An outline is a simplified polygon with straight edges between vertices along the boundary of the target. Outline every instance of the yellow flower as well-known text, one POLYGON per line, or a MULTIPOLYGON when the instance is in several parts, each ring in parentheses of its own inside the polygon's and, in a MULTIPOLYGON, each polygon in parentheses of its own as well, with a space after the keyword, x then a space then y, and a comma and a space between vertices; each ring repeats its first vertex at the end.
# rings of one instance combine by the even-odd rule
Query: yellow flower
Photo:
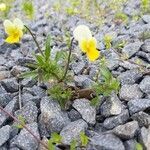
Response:
POLYGON ((24 28, 23 22, 19 19, 17 18, 13 20, 15 21, 11 22, 10 20, 5 20, 3 24, 4 24, 5 30, 5 31, 8 35, 8 36, 5 41, 11 44, 14 43, 18 43, 20 39, 21 37, 22 39, 23 33, 23 26, 24 28))
POLYGON ((92 36, 91 32, 87 26, 83 25, 78 25, 80 26, 77 26, 73 32, 73 35, 75 39, 79 42, 79 46, 81 50, 85 53, 86 53, 87 56, 90 61, 94 61, 99 57, 100 53, 97 49, 96 46, 97 48, 97 42, 95 38, 93 37, 92 36))
POLYGON ((0 6, 0 11, 5 11, 6 9, 6 4, 5 3, 1 3, 0 6))

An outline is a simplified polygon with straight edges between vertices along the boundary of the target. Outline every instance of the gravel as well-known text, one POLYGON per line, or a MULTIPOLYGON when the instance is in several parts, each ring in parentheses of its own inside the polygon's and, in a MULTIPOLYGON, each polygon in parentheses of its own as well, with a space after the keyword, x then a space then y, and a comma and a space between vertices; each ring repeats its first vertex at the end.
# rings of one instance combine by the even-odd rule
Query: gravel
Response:
POLYGON ((84 132, 86 128, 87 130, 88 125, 87 124, 84 120, 80 119, 79 120, 69 123, 68 125, 64 127, 60 133, 61 137, 62 135, 62 140, 63 144, 71 144, 69 143, 73 140, 75 140, 79 141, 79 137, 81 132, 83 131, 84 132))
POLYGON ((131 115, 137 112, 145 110, 148 108, 150 108, 150 99, 132 99, 134 100, 130 100, 128 103, 129 111, 131 115))
POLYGON ((0 146, 1 146, 9 140, 11 128, 9 125, 5 125, 7 126, 2 126, 4 127, 0 128, 0 146))
MULTIPOLYGON (((18 136, 17 135, 16 139, 13 144, 20 148, 20 149, 27 150, 37 150, 39 144, 35 138, 25 129, 22 129, 18 136)), ((40 139, 39 130, 38 132, 38 127, 37 123, 33 122, 35 123, 29 124, 27 124, 27 126, 33 133, 38 139, 40 139)))
POLYGON ((41 101, 40 107, 41 111, 41 118, 42 122, 46 125, 46 127, 50 133, 53 132, 60 132, 64 126, 65 127, 70 121, 70 120, 67 114, 68 113, 63 112, 61 109, 60 105, 55 101, 48 97, 43 97, 41 101))
POLYGON ((150 94, 150 76, 146 76, 140 83, 139 86, 142 91, 147 94, 150 94))
POLYGON ((90 105, 90 101, 86 99, 76 99, 73 104, 72 106, 80 113, 82 117, 87 123, 91 124, 95 124, 96 122, 96 108, 94 108, 94 107, 90 105))
MULTIPOLYGON (((95 149, 98 150, 102 149, 107 150, 125 150, 124 146, 121 140, 116 136, 112 134, 103 134, 95 136, 90 139, 90 145, 94 146, 95 149)), ((89 150, 91 149, 90 147, 89 150)))
POLYGON ((135 98, 139 99, 137 98, 142 98, 143 94, 140 89, 138 84, 129 85, 125 84, 127 85, 123 85, 120 90, 119 94, 121 99, 126 101, 130 101, 131 99, 135 98))
POLYGON ((124 110, 122 113, 116 116, 110 117, 105 119, 103 123, 103 126, 107 129, 112 129, 117 126, 122 124, 126 123, 129 118, 129 114, 128 110, 124 110))
MULTIPOLYGON (((50 81, 47 83, 40 83, 31 78, 18 79, 20 74, 29 70, 26 64, 35 62, 32 54, 39 52, 29 32, 24 34, 19 44, 8 44, 4 41, 6 36, 3 25, 3 17, 0 23, 0 106, 13 115, 17 117, 21 116, 25 121, 28 128, 30 128, 39 139, 46 139, 46 142, 50 137, 51 133, 56 132, 63 136, 63 144, 69 144, 72 140, 76 139, 79 146, 79 135, 82 130, 90 139, 86 150, 134 150, 137 142, 142 143, 144 150, 149 150, 150 144, 150 92, 150 77, 149 73, 145 73, 145 71, 149 72, 150 54, 150 15, 145 13, 141 17, 141 4, 139 0, 128 0, 119 11, 125 13, 128 17, 127 22, 120 20, 116 20, 114 10, 108 9, 107 2, 102 2, 101 7, 105 10, 109 10, 105 16, 105 23, 101 25, 95 23, 97 19, 93 18, 95 21, 90 21, 79 14, 75 15, 64 14, 67 10, 61 7, 65 11, 60 14, 61 10, 57 12, 53 7, 51 10, 52 4, 57 4, 58 0, 33 0, 35 10, 35 14, 32 21, 28 19, 18 6, 22 5, 22 1, 15 0, 12 4, 9 12, 7 18, 10 19, 19 14, 19 18, 29 27, 36 36, 42 51, 45 47, 45 40, 47 35, 51 34, 51 54, 54 59, 57 51, 68 51, 68 34, 72 39, 72 32, 77 25, 85 24, 90 27, 92 34, 97 40, 97 47, 100 51, 100 59, 105 56, 108 67, 112 73, 121 83, 118 93, 113 92, 108 96, 99 95, 100 103, 98 107, 91 106, 89 100, 85 98, 72 100, 67 110, 62 109, 55 99, 48 95, 47 88, 52 86, 50 81), (106 44, 103 37, 108 34, 112 36, 111 48, 106 50, 106 44), (19 108, 19 100, 22 104, 22 108, 19 108), (147 69, 139 67, 141 65, 146 66, 147 69), (135 16, 139 16, 138 20, 133 19, 135 16), (22 86, 19 91, 19 81, 22 86)), ((10 117, 0 110, 0 150, 35 150, 40 149, 39 143, 23 128, 19 130, 13 126, 17 123, 10 117)), ((72 77, 72 81, 66 81, 66 85, 75 86, 80 89, 91 88, 96 83, 95 81, 99 67, 98 65, 99 61, 89 62, 86 55, 81 52, 80 47, 74 39, 72 47, 72 56, 70 66, 69 64, 70 77, 72 77)), ((72 7, 64 2, 62 6, 72 7)), ((55 150, 62 150, 62 148, 56 146, 55 150)), ((98 80, 103 81, 100 74, 98 80)), ((65 63, 60 63, 65 69, 65 63)), ((42 146, 40 150, 45 150, 42 146)), ((117 6, 118 2, 114 5, 117 6)))
POLYGON ((122 112, 123 108, 121 101, 119 99, 115 93, 114 93, 110 96, 112 97, 107 98, 104 103, 100 106, 100 111, 102 116, 106 117, 115 116, 113 115, 118 115, 122 112))
POLYGON ((126 139, 127 140, 133 138, 137 132, 139 128, 138 123, 137 121, 131 121, 133 122, 129 122, 123 125, 120 125, 113 129, 115 130, 113 130, 114 134, 115 134, 122 139, 126 139))

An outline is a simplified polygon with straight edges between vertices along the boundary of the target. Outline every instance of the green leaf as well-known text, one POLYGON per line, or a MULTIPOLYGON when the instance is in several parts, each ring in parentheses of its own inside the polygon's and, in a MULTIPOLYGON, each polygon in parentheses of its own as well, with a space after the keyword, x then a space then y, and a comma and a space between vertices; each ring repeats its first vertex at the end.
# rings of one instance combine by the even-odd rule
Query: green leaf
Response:
POLYGON ((30 78, 30 77, 34 79, 35 78, 39 75, 38 74, 37 70, 33 70, 33 71, 26 72, 21 74, 19 77, 20 78, 30 78))
POLYGON ((70 146, 70 150, 76 150, 77 142, 76 140, 72 140, 70 146))
POLYGON ((137 142, 136 145, 136 150, 143 150, 143 146, 141 144, 137 142))
POLYGON ((26 65, 28 68, 37 69, 38 67, 39 66, 35 63, 26 63, 26 65))
POLYGON ((81 146, 86 147, 89 141, 88 135, 87 137, 84 132, 81 132, 80 134, 81 146))
POLYGON ((120 87, 120 83, 117 79, 113 78, 111 82, 111 89, 115 89, 113 90, 118 91, 120 87))
POLYGON ((98 106, 100 102, 99 98, 97 97, 96 97, 92 99, 90 105, 93 106, 98 106))
POLYGON ((45 54, 45 60, 48 61, 50 57, 51 49, 50 41, 51 39, 49 34, 46 40, 45 54))
POLYGON ((108 68, 104 67, 102 67, 100 68, 100 72, 102 76, 103 77, 105 78, 103 79, 110 80, 111 78, 111 74, 108 68))
POLYGON ((55 146, 51 140, 52 139, 48 140, 48 150, 55 150, 55 146))
POLYGON ((62 138, 59 134, 54 132, 54 133, 51 134, 51 140, 52 142, 57 144, 61 143, 62 138))
POLYGON ((39 63, 40 66, 43 66, 44 64, 44 60, 43 56, 39 55, 41 54, 36 54, 38 55, 35 55, 37 63, 39 63))
POLYGON ((32 0, 25 1, 25 0, 24 1, 22 4, 22 9, 29 18, 32 19, 34 15, 34 7, 32 1, 32 0))
POLYGON ((18 117, 19 122, 14 126, 17 127, 18 129, 22 129, 25 124, 25 120, 20 114, 18 117))

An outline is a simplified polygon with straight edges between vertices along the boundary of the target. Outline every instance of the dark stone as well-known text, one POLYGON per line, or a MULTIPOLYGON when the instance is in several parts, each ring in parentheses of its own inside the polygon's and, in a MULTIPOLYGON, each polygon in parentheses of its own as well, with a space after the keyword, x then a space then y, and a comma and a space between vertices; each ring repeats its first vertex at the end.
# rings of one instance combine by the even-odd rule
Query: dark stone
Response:
POLYGON ((128 103, 129 111, 131 115, 137 112, 145 110, 145 109, 150 108, 150 99, 132 99, 134 100, 130 100, 128 103))
POLYGON ((1 81, 2 86, 4 87, 6 91, 11 93, 16 92, 17 92, 19 88, 17 80, 15 78, 11 78, 9 79, 5 79, 1 81))
POLYGON ((88 126, 87 124, 84 120, 80 119, 79 120, 72 122, 71 122, 66 126, 64 127, 60 133, 60 134, 62 137, 62 143, 65 144, 71 144, 69 143, 73 140, 79 140, 80 133, 81 131, 85 131, 85 128, 86 130, 88 126))
POLYGON ((124 110, 122 113, 117 116, 110 117, 105 119, 103 125, 106 129, 112 129, 117 126, 122 124, 126 123, 129 118, 129 114, 128 110, 124 110))
POLYGON ((120 74, 118 77, 118 78, 120 81, 122 85, 127 84, 133 84, 137 82, 138 82, 138 80, 142 77, 142 73, 136 69, 132 70, 129 70, 120 74))
POLYGON ((113 129, 113 133, 115 134, 122 139, 127 139, 125 140, 129 139, 134 138, 134 137, 136 134, 139 128, 138 123, 137 121, 132 121, 130 122, 129 122, 123 125, 120 125, 113 129))
MULTIPOLYGON (((124 146, 121 140, 116 136, 112 134, 99 134, 101 135, 92 136, 94 137, 90 138, 90 143, 88 144, 92 146, 96 149, 93 150, 125 150, 124 146)), ((88 148, 88 150, 92 150, 94 149, 88 148)))

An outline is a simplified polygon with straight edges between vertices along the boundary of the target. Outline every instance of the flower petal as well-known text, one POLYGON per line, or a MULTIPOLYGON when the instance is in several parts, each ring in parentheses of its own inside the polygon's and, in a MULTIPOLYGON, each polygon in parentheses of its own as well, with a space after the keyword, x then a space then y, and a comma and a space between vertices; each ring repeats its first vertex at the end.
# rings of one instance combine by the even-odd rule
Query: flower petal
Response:
POLYGON ((5 32, 10 35, 11 34, 13 34, 15 27, 11 21, 7 20, 5 20, 3 24, 5 29, 5 32))
POLYGON ((82 51, 85 52, 89 51, 91 49, 96 49, 97 42, 95 38, 93 37, 89 39, 83 39, 79 42, 79 46, 82 51))
POLYGON ((95 38, 93 37, 88 40, 88 45, 89 49, 96 49, 97 45, 97 42, 95 38))
POLYGON ((21 30, 24 28, 24 25, 22 21, 18 18, 16 18, 16 20, 15 18, 13 22, 15 26, 21 30))
POLYGON ((11 44, 14 43, 19 43, 19 37, 10 36, 8 37, 7 37, 6 41, 5 39, 6 42, 11 44))
POLYGON ((100 57, 100 52, 99 51, 95 49, 92 49, 86 53, 89 60, 92 61, 96 61, 94 60, 98 59, 99 55, 100 57))
POLYGON ((90 29, 85 25, 80 25, 78 26, 74 29, 73 34, 74 38, 79 42, 80 41, 83 39, 88 39, 92 37, 92 35, 90 29))
POLYGON ((21 38, 22 38, 23 34, 23 32, 24 31, 20 30, 19 31, 18 37, 21 38))
POLYGON ((88 51, 87 50, 87 41, 88 40, 84 39, 80 41, 79 44, 80 49, 84 52, 88 51))
POLYGON ((6 4, 5 3, 1 3, 0 6, 0 11, 5 11, 6 9, 6 4))

